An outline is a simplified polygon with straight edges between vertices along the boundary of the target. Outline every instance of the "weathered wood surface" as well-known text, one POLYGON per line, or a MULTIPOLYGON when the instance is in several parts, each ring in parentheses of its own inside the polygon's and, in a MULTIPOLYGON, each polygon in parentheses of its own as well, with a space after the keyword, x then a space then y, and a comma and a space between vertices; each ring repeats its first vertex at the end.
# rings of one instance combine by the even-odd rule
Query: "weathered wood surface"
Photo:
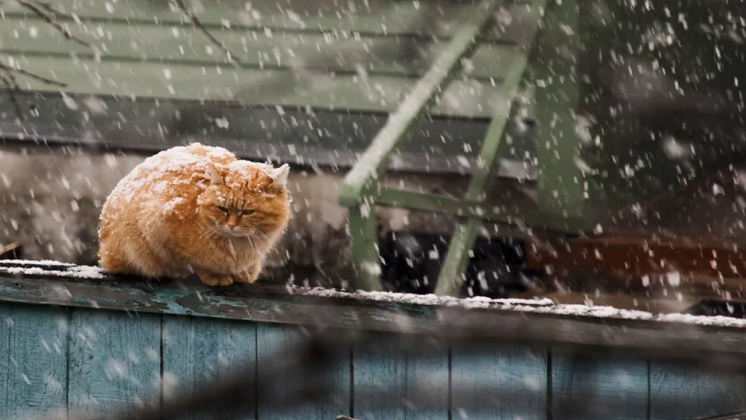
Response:
POLYGON ((455 346, 452 351, 452 389, 454 394, 452 402, 454 413, 462 418, 486 420, 492 419, 503 420, 519 418, 529 420, 547 420, 548 373, 547 348, 527 346, 514 346, 502 343, 492 342, 475 346, 455 346), (463 391, 474 387, 482 391, 476 393, 463 391))
MULTIPOLYGON (((223 0, 213 2, 209 8, 196 6, 189 2, 185 2, 207 28, 218 31, 231 29, 239 31, 250 29, 259 29, 266 33, 266 27, 277 32, 306 33, 331 32, 338 36, 351 37, 356 36, 399 37, 446 38, 452 36, 456 29, 453 23, 469 13, 470 3, 448 2, 404 2, 393 0, 373 1, 365 0, 348 2, 343 5, 334 0, 287 1, 280 8, 273 0, 258 0, 248 4, 243 1, 223 0), (423 12, 436 24, 421 26, 411 24, 423 16, 423 12)), ((116 2, 102 3, 96 0, 57 0, 54 5, 58 10, 68 13, 73 13, 83 22, 131 22, 143 26, 184 26, 189 23, 187 16, 176 8, 174 3, 167 3, 145 0, 120 0, 116 2)), ((497 26, 487 39, 520 42, 526 22, 531 22, 539 12, 531 9, 532 1, 506 1, 497 26), (514 19, 506 19, 507 14, 513 15, 514 19)), ((0 10, 6 17, 38 18, 14 3, 2 3, 0 10)))
MULTIPOLYGON (((290 406, 271 404, 268 397, 270 391, 280 396, 287 396, 301 384, 303 379, 302 372, 295 371, 290 373, 282 379, 280 388, 265 388, 260 386, 258 394, 258 407, 257 414, 259 418, 275 418, 301 420, 335 418, 339 415, 349 415, 351 410, 351 361, 348 357, 336 361, 316 385, 320 387, 328 387, 329 391, 324 398, 317 400, 315 404, 302 404, 290 406)), ((270 362, 278 355, 289 352, 301 343, 305 336, 303 330, 293 326, 259 324, 257 328, 257 374, 261 376, 267 373, 265 369, 270 366, 270 362)))
MULTIPOLYGON (((286 372, 276 385, 246 390, 246 398, 255 408, 242 411, 240 419, 282 419, 327 420, 343 414, 365 419, 435 419, 442 418, 499 419, 691 419, 701 415, 727 412, 745 409, 743 361, 740 369, 723 369, 713 353, 693 363, 674 360, 667 356, 640 357, 625 351, 616 353, 598 348, 577 353, 566 347, 512 344, 498 339, 472 346, 462 343, 449 347, 415 334, 396 336, 380 332, 364 346, 340 349, 346 356, 336 360, 317 385, 328 390, 317 405, 273 404, 271 394, 287 395, 302 382, 302 371, 286 372)), ((69 413, 70 420, 80 413, 112 413, 131 404, 152 404, 156 407, 178 394, 186 394, 239 368, 255 366, 248 371, 260 376, 307 334, 303 328, 250 322, 75 308, 71 310, 4 303, 0 305, 0 419, 37 418, 47 413, 69 413)), ((332 331, 330 337, 340 336, 340 332, 332 331)))
POLYGON ((424 354, 402 347, 400 342, 394 339, 389 335, 381 333, 374 335, 373 343, 359 345, 353 349, 354 382, 353 387, 354 413, 356 417, 372 420, 394 419, 399 420, 445 420, 449 418, 449 381, 450 359, 448 347, 437 348, 424 354), (391 403, 382 405, 365 397, 369 392, 379 392, 391 403))
MULTIPOLYGON (((344 21, 331 9, 325 25, 273 32, 269 21, 247 27, 241 16, 256 14, 261 5, 247 11, 244 4, 219 3, 206 11, 197 11, 217 40, 234 53, 239 63, 230 62, 199 28, 187 23, 186 14, 174 7, 158 7, 146 1, 83 5, 74 1, 54 5, 61 10, 74 11, 77 21, 61 14, 72 35, 89 43, 91 47, 68 41, 53 27, 37 16, 13 5, 2 5, 5 38, 9 40, 0 50, 18 65, 67 84, 63 92, 132 97, 180 98, 198 100, 224 99, 274 106, 306 106, 313 108, 394 111, 410 85, 426 72, 446 44, 447 38, 476 7, 468 3, 448 12, 425 3, 416 7, 391 4, 371 9, 369 4, 353 15, 364 16, 363 20, 344 21), (411 32, 421 29, 443 32, 435 37, 403 36, 390 23, 389 14, 411 32), (366 33, 364 19, 376 22, 377 31, 366 33)), ((491 19, 493 41, 483 43, 464 71, 462 80, 455 81, 432 113, 452 116, 489 117, 496 105, 494 95, 499 95, 507 63, 526 54, 540 20, 540 5, 530 1, 523 4, 508 4, 499 11, 504 17, 491 19)), ((22 78, 22 88, 30 90, 48 90, 49 86, 37 80, 22 78)), ((311 16, 298 16, 292 6, 281 14, 305 20, 311 16)))
MULTIPOLYGON (((150 154, 195 140, 211 146, 228 148, 242 158, 279 161, 308 166, 321 165, 333 170, 352 166, 369 141, 384 124, 388 114, 364 112, 341 115, 337 111, 319 110, 309 113, 302 107, 285 107, 281 116, 275 107, 239 105, 216 101, 199 104, 179 100, 133 101, 120 98, 100 98, 108 113, 102 116, 90 113, 88 109, 68 110, 62 97, 52 94, 22 96, 22 102, 32 104, 39 111, 40 117, 27 122, 28 133, 17 133, 16 123, 0 121, 3 145, 38 149, 49 153, 49 147, 76 145, 88 150, 121 151, 150 154), (107 117, 114 114, 122 116, 126 123, 107 117), (226 122, 223 128, 217 126, 216 119, 226 122), (182 116, 177 125, 176 115, 182 116)), ((390 169, 442 173, 467 173, 471 170, 458 161, 474 165, 487 122, 481 118, 456 120, 434 117, 423 123, 422 128, 412 134, 393 163, 390 169), (449 141, 432 143, 433 133, 449 141)), ((501 168, 500 176, 511 176, 517 166, 514 162, 511 168, 501 168)), ((89 96, 69 94, 77 104, 84 104, 89 96)), ((516 154, 506 157, 513 160, 523 152, 523 148, 517 148, 516 154)), ((516 138, 525 138, 529 133, 515 133, 516 138)))
POLYGON ((67 403, 68 354, 68 318, 64 308, 42 308, 31 306, 2 306, 0 310, 0 355, 0 380, 5 392, 0 391, 6 398, 0 406, 0 418, 20 418, 27 412, 43 412, 58 409, 67 403))
POLYGON ((643 419, 647 417, 649 392, 648 371, 648 360, 616 354, 613 358, 587 352, 579 353, 564 351, 553 351, 551 367, 552 382, 552 406, 553 418, 558 420, 581 419, 611 419, 628 420, 643 419))
MULTIPOLYGON (((211 289, 199 284, 198 279, 190 279, 186 282, 165 282, 153 283, 134 278, 116 278, 88 279, 71 277, 65 266, 38 268, 37 274, 12 274, 7 271, 15 264, 4 262, 0 264, 0 301, 89 308, 113 309, 133 314, 144 313, 166 314, 334 328, 426 334, 447 339, 474 336, 508 339, 514 342, 527 341, 551 344, 598 345, 635 349, 655 353, 665 353, 672 347, 677 348, 677 354, 705 352, 730 352, 742 354, 746 351, 746 329, 735 324, 730 326, 702 325, 662 320, 618 318, 603 316, 603 311, 597 315, 552 313, 539 302, 531 305, 524 303, 517 308, 497 302, 484 309, 453 305, 379 301, 351 296, 322 297, 305 293, 301 290, 274 286, 250 285, 211 289)), ((640 317, 646 314, 640 312, 632 315, 640 317)))
POLYGON ((744 409, 744 395, 746 391, 746 375, 743 370, 736 370, 724 368, 706 368, 695 364, 687 365, 680 365, 657 361, 651 361, 649 370, 650 398, 650 420, 664 419, 668 420, 712 416, 718 414, 740 411, 744 409))
POLYGON ((161 342, 161 320, 157 315, 98 311, 77 311, 72 314, 70 322, 68 369, 68 383, 67 404, 70 413, 92 416, 98 413, 113 414, 135 404, 156 404, 160 401, 157 392, 160 386, 161 342))
MULTIPOLYGON (((267 69, 287 69, 299 63, 304 67, 350 75, 357 75, 362 64, 369 75, 415 78, 427 71, 430 57, 439 54, 443 48, 443 42, 424 39, 405 41, 391 37, 353 37, 345 39, 322 33, 295 34, 281 32, 269 38, 264 30, 230 32, 217 30, 214 35, 228 48, 245 56, 241 63, 242 67, 258 70, 267 69), (413 61, 402 60, 414 45, 423 52, 421 56, 415 56, 413 61), (364 61, 361 51, 382 52, 364 61)), ((175 72, 189 64, 215 64, 214 44, 198 29, 191 27, 157 26, 135 26, 130 23, 115 21, 105 25, 107 37, 106 51, 98 54, 102 60, 122 62, 126 68, 139 61, 151 61, 163 63, 163 68, 175 72)), ((96 58, 96 52, 87 47, 69 42, 59 36, 55 28, 35 21, 11 20, 0 29, 0 37, 8 40, 2 50, 14 55, 62 58, 69 59, 69 54, 73 53, 82 58, 96 58), (39 29, 31 35, 29 26, 34 26, 39 29)), ((472 56, 473 70, 468 74, 471 79, 487 82, 502 80, 506 70, 505 64, 524 54, 509 41, 496 44, 482 44, 472 56)), ((99 21, 74 27, 72 33, 85 39, 100 26, 99 21)))
MULTIPOLYGON (((235 150, 243 157, 257 159, 271 158, 293 163, 349 168, 411 87, 439 55, 463 17, 469 14, 474 5, 357 1, 341 6, 333 1, 292 2, 278 6, 273 2, 217 2, 206 8, 186 2, 215 36, 242 59, 235 67, 173 4, 143 0, 104 2, 56 1, 54 7, 76 16, 59 16, 71 32, 94 45, 92 49, 67 40, 41 19, 15 4, 1 3, 2 20, 0 53, 21 67, 67 83, 64 99, 59 89, 19 75, 20 86, 37 94, 18 101, 29 116, 19 137, 14 118, 0 118, 0 128, 14 145, 69 145, 149 153, 182 143, 187 138, 235 150)), ((507 63, 527 53, 540 22, 540 0, 505 3, 462 75, 445 90, 419 133, 413 133, 413 145, 404 147, 391 168, 433 172, 470 172, 489 117, 507 108, 502 83, 507 63)), ((13 115, 12 100, 0 102, 0 111, 13 115)), ((515 155, 524 156, 526 151, 518 148, 515 155)))
MULTIPOLYGON (((395 110, 413 84, 411 78, 371 75, 363 83, 357 75, 320 75, 297 85, 293 82, 297 77, 288 69, 237 69, 229 67, 184 66, 172 70, 173 65, 147 62, 126 62, 99 61, 94 58, 81 58, 73 62, 53 57, 37 57, 30 55, 12 55, 5 53, 22 64, 23 68, 36 69, 39 75, 66 83, 65 92, 83 95, 156 98, 202 101, 231 101, 236 104, 242 103, 275 107, 277 115, 283 113, 282 107, 306 107, 340 111, 386 112, 395 110), (267 89, 280 81, 290 90, 282 91, 267 89), (97 78, 101 75, 107 75, 102 81, 97 78)), ((485 118, 503 108, 504 96, 503 85, 456 80, 447 87, 443 95, 447 98, 452 98, 452 102, 443 101, 433 109, 432 115, 444 116, 485 118)), ((30 78, 25 84, 28 91, 50 91, 48 84, 30 78)), ((496 57, 501 63, 512 56, 510 52, 504 57, 496 57)))
MULTIPOLYGON (((161 390, 164 400, 195 392, 205 383, 211 381, 220 381, 237 366, 257 362, 257 326, 253 323, 186 317, 164 316, 162 330, 162 356, 161 390)), ((252 390, 247 390, 245 398, 256 403, 256 393, 252 390)), ((181 420, 199 420, 204 417, 193 416, 181 420)), ((245 418, 254 418, 254 409, 251 414, 245 418)))

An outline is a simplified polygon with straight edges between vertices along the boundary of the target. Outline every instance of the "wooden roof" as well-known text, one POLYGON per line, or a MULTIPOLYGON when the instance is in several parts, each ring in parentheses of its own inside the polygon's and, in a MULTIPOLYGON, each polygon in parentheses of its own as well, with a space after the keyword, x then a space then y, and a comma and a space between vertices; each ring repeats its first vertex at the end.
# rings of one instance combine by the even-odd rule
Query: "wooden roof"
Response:
MULTIPOLYGON (((380 128, 389 112, 394 111, 416 80, 424 74, 472 6, 469 2, 435 2, 355 1, 341 5, 331 0, 279 3, 272 1, 214 1, 209 7, 191 2, 186 3, 205 29, 235 55, 235 63, 173 3, 141 0, 111 2, 64 0, 54 2, 58 22, 90 47, 65 38, 54 26, 15 3, 3 3, 0 55, 6 62, 68 85, 61 89, 33 78, 18 77, 23 90, 40 93, 22 101, 33 108, 23 138, 44 138, 47 143, 72 142, 107 144, 108 148, 161 149, 164 143, 188 137, 231 147, 246 156, 282 156, 284 160, 348 165, 380 128)), ((539 24, 541 0, 507 3, 495 17, 495 23, 459 76, 447 86, 426 122, 401 156, 415 166, 457 170, 458 161, 432 165, 423 164, 424 155, 461 155, 474 160, 489 119, 499 109, 509 112, 512 99, 504 97, 502 81, 510 60, 527 53, 539 24)), ((18 139, 8 108, 0 125, 8 139, 18 139)))

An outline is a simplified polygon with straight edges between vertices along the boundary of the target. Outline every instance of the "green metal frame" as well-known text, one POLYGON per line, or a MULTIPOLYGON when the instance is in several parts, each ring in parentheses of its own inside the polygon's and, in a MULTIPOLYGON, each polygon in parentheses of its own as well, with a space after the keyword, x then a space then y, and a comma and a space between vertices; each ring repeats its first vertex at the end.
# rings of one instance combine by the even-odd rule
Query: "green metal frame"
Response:
POLYGON ((546 122, 538 125, 536 134, 539 171, 537 195, 543 218, 553 229, 587 231, 594 217, 587 205, 588 184, 593 182, 575 162, 583 155, 584 146, 578 131, 582 126, 578 119, 578 113, 582 112, 583 80, 578 64, 580 51, 584 40, 586 46, 599 42, 591 39, 581 24, 583 4, 578 0, 565 0, 560 7, 549 8, 543 19, 544 30, 539 33, 535 42, 536 58, 531 67, 533 79, 542 81, 543 88, 536 90, 536 120, 546 122))
MULTIPOLYGON (((459 70, 463 59, 468 58, 478 44, 477 37, 491 21, 494 10, 503 2, 495 0, 482 0, 465 19, 445 50, 407 96, 396 112, 392 114, 384 127, 376 136, 356 165, 348 174, 340 190, 339 202, 349 210, 353 263, 357 273, 356 288, 370 291, 381 290, 378 232, 375 210, 375 205, 389 205, 466 217, 465 221, 458 223, 439 277, 436 291, 437 295, 457 295, 462 283, 461 279, 482 221, 510 221, 519 213, 507 206, 488 206, 482 202, 496 170, 506 125, 511 113, 501 110, 494 115, 489 127, 464 200, 436 195, 384 188, 377 182, 387 169, 389 157, 433 102, 441 90, 459 70)), ((513 101, 528 63, 528 53, 510 63, 504 82, 506 99, 513 101)), ((520 219, 531 218, 531 215, 521 214, 520 219)))

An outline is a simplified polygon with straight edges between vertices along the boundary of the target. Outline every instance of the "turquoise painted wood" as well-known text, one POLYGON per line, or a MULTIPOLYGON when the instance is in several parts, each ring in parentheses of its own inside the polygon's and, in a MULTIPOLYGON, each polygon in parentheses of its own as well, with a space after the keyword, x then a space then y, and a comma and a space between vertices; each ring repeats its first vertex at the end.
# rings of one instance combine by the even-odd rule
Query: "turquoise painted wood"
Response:
POLYGON ((0 349, 7 351, 6 365, 0 364, 5 374, 7 397, 4 410, 0 407, 0 419, 14 419, 31 414, 42 415, 65 406, 67 395, 68 313, 64 308, 23 306, 3 307, 0 323, 8 347, 4 346, 0 337, 0 349))
POLYGON ((354 398, 354 416, 367 420, 411 420, 415 419, 430 420, 447 420, 449 416, 449 354, 446 348, 420 355, 405 351, 390 335, 380 334, 374 347, 356 347, 353 354, 354 398), (383 405, 366 396, 373 392, 383 392, 390 404, 383 405))
MULTIPOLYGON (((340 415, 351 415, 351 361, 348 357, 337 362, 324 376, 318 386, 328 386, 333 397, 319 401, 315 404, 303 404, 288 406, 277 404, 269 404, 270 401, 263 397, 269 389, 259 384, 258 401, 258 418, 262 419, 267 418, 307 420, 312 419, 333 419, 340 415)), ((295 326, 264 324, 258 324, 257 329, 257 371, 260 376, 265 374, 270 362, 275 355, 291 351, 299 345, 304 336, 304 328, 295 326)), ((298 372, 292 372, 283 377, 282 388, 273 390, 279 395, 288 395, 301 381, 301 377, 298 372)))
POLYGON ((11 407, 8 403, 8 396, 10 389, 2 384, 8 384, 9 366, 10 362, 7 356, 10 352, 10 338, 8 320, 13 312, 14 305, 4 305, 0 307, 0 385, 3 389, 0 389, 0 419, 5 420, 9 420, 22 409, 16 405, 11 407))
MULTIPOLYGON (((163 316, 163 356, 162 393, 164 400, 193 392, 208 381, 220 380, 234 368, 246 364, 256 364, 256 339, 257 329, 255 324, 232 321, 222 321, 200 318, 163 316)), ((256 411, 254 408, 238 419, 245 420, 256 418, 256 411)), ((255 392, 247 390, 246 398, 255 401, 255 392)), ((196 420, 202 417, 194 416, 183 420, 196 420)))
POLYGON ((687 365, 679 363, 651 361, 650 370, 650 420, 693 418, 738 411, 746 409, 746 376, 744 372, 734 371, 730 369, 687 365))
MULTIPOLYGON (((390 333, 379 333, 375 344, 352 349, 335 362, 318 386, 330 386, 332 396, 315 404, 273 407, 268 399, 270 389, 265 385, 245 396, 256 403, 241 419, 280 419, 327 420, 346 413, 365 420, 390 419, 574 419, 693 419, 701 416, 745 409, 746 373, 737 370, 632 356, 619 353, 580 353, 567 350, 494 342, 475 347, 432 348, 420 334, 411 338, 431 352, 423 354, 403 348, 390 333), (372 400, 369 391, 385 391, 384 403, 372 400)), ((266 372, 274 356, 289 350, 305 336, 304 328, 288 325, 162 314, 139 315, 120 311, 0 303, 0 420, 31 418, 51 412, 94 414, 109 413, 132 404, 157 404, 181 393, 192 391, 202 382, 221 377, 238 364, 248 363, 258 375, 266 372)), ((287 393, 300 383, 300 372, 290 372, 282 379, 279 391, 287 393)))
POLYGON ((161 317, 156 315, 139 315, 131 313, 96 310, 75 310, 72 315, 70 329, 70 336, 68 399, 69 412, 84 415, 92 415, 98 413, 110 414, 134 404, 159 404, 158 389, 160 384, 161 362, 161 317))
POLYGON ((547 353, 544 349, 521 346, 508 346, 497 343, 489 343, 468 351, 457 347, 452 350, 452 407, 455 418, 506 420, 520 418, 526 420, 547 420, 547 353), (467 392, 466 389, 477 390, 476 392, 467 392))
POLYGON ((552 418, 558 420, 604 419, 635 420, 647 418, 648 402, 648 360, 626 358, 622 355, 606 358, 595 355, 552 351, 552 418))

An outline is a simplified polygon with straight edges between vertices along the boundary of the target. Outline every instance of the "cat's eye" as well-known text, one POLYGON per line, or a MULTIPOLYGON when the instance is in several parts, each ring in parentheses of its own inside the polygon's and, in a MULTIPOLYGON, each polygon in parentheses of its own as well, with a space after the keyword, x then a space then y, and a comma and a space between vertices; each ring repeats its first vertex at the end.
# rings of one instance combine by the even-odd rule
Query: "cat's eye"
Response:
POLYGON ((242 211, 242 215, 246 216, 254 214, 257 211, 254 209, 245 209, 243 210, 242 211))
POLYGON ((228 213, 228 209, 225 207, 221 206, 217 206, 218 210, 224 213, 228 213))

